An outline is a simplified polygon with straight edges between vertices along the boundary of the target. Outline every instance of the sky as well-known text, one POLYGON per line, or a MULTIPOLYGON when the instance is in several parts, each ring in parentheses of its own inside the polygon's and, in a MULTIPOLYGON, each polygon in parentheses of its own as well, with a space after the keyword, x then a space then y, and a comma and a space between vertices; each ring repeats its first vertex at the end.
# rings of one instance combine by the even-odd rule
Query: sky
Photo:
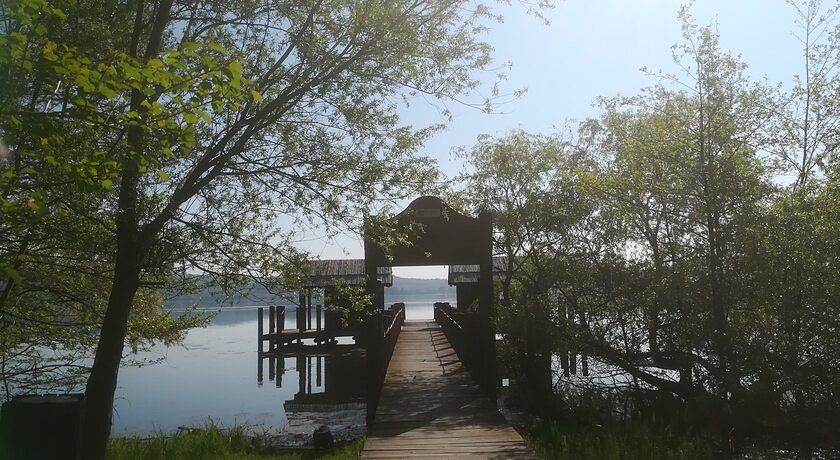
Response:
MULTIPOLYGON (((529 14, 517 2, 500 10, 506 19, 500 24, 490 24, 491 29, 483 38, 494 47, 495 63, 511 62, 505 88, 511 91, 523 88, 528 90, 522 97, 499 108, 500 114, 486 114, 477 109, 456 104, 447 104, 454 117, 445 129, 428 141, 421 152, 437 160, 443 173, 452 178, 462 170, 462 165, 451 153, 453 148, 473 145, 480 134, 503 135, 517 128, 536 133, 550 133, 562 127, 566 121, 598 116, 601 111, 593 104, 598 96, 635 95, 640 89, 656 83, 655 78, 645 74, 640 68, 677 72, 671 57, 671 46, 682 39, 677 13, 682 1, 676 0, 561 0, 547 14, 549 26, 529 14)), ((720 32, 720 47, 739 55, 748 65, 751 78, 789 84, 802 67, 802 46, 793 34, 796 30, 794 10, 782 0, 697 0, 690 10, 699 25, 715 22, 720 32)), ((328 240, 315 236, 299 245, 320 258, 363 258, 362 241, 346 236, 328 240)), ((422 101, 417 101, 401 115, 404 121, 418 127, 444 121, 436 108, 422 101)), ((444 266, 394 271, 400 276, 431 278, 446 278, 444 266)))

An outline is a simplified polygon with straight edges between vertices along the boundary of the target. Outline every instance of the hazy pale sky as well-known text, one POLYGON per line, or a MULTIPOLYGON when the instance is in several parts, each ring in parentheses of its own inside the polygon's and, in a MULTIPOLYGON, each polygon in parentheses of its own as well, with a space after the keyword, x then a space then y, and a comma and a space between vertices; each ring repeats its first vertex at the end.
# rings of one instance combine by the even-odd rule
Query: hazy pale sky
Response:
MULTIPOLYGON (((450 154, 453 147, 472 145, 479 134, 501 135, 518 128, 533 132, 550 133, 570 119, 581 119, 599 115, 599 109, 593 106, 596 96, 635 95, 639 89, 654 83, 655 79, 639 71, 644 66, 652 70, 676 71, 671 58, 671 46, 681 40, 681 31, 676 13, 683 2, 677 0, 564 0, 547 13, 551 23, 547 26, 518 6, 504 7, 505 22, 491 25, 485 39, 495 48, 494 56, 497 63, 512 62, 512 68, 507 71, 506 89, 527 88, 527 93, 519 99, 499 108, 504 114, 486 114, 478 110, 453 103, 446 104, 455 116, 446 130, 438 134, 426 144, 423 152, 439 161, 441 170, 450 177, 461 171, 461 163, 450 154)), ((720 29, 721 47, 740 55, 749 66, 749 72, 756 80, 766 78, 771 82, 789 83, 802 68, 802 47, 793 35, 796 30, 793 9, 782 0, 697 0, 690 10, 700 26, 715 21, 720 29)), ((364 256, 361 242, 350 237, 341 237, 331 241, 315 238, 300 245, 321 258, 360 258, 364 256)), ((418 99, 403 115, 405 122, 419 126, 443 121, 437 109, 418 99)), ((410 272, 413 277, 447 277, 443 267, 416 268, 410 272)))

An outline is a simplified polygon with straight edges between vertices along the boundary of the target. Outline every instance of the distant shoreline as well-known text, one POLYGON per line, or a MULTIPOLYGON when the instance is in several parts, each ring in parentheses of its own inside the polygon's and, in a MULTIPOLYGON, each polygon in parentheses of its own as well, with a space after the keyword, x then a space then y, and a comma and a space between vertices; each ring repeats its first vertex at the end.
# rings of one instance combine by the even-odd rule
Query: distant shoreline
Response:
MULTIPOLYGON (((194 312, 208 312, 231 311, 241 311, 254 310, 272 305, 278 305, 277 303, 263 303, 265 304, 243 305, 222 306, 214 307, 198 307, 194 308, 174 307, 167 306, 169 312, 177 313, 194 312)), ((390 297, 386 296, 386 304, 394 302, 390 301, 400 301, 406 298, 422 299, 430 301, 441 301, 456 300, 456 296, 442 296, 434 297, 429 294, 422 293, 422 294, 403 295, 390 297)), ((280 303, 279 305, 293 310, 297 308, 294 304, 285 304, 280 303)))
MULTIPOLYGON (((195 293, 179 295, 170 298, 164 305, 168 310, 173 312, 235 310, 239 309, 244 310, 257 308, 261 306, 278 305, 294 308, 294 302, 289 298, 297 298, 297 293, 271 294, 263 286, 255 286, 248 295, 238 295, 228 298, 212 287, 207 288, 195 293)), ((450 300, 456 298, 455 287, 448 285, 448 281, 444 279, 427 279, 394 277, 393 285, 385 290, 385 299, 387 304, 405 299, 419 299, 450 300)))

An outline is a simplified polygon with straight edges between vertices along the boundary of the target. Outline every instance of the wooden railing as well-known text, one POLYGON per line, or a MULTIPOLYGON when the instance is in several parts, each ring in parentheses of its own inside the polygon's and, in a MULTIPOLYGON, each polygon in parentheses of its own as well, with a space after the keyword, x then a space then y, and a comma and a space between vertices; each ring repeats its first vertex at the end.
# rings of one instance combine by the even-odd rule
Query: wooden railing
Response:
POLYGON ((488 340, 489 332, 482 332, 482 327, 478 313, 458 311, 447 303, 435 303, 434 308, 434 318, 449 341, 461 362, 488 394, 495 395, 496 385, 495 354, 492 349, 493 343, 488 340))
POLYGON ((405 307, 403 303, 398 303, 393 305, 383 313, 383 318, 386 325, 383 332, 383 346, 385 353, 385 360, 384 367, 386 371, 391 358, 402 327, 405 321, 405 307))
POLYGON ((478 336, 477 332, 477 319, 475 313, 460 312, 447 303, 436 303, 434 307, 434 319, 438 323, 464 366, 472 372, 476 371, 477 360, 479 343, 477 341, 478 336))
POLYGON ((368 384, 367 419, 371 423, 375 414, 384 379, 400 333, 405 320, 405 307, 403 303, 396 303, 370 319, 371 325, 369 329, 371 337, 367 340, 368 384))

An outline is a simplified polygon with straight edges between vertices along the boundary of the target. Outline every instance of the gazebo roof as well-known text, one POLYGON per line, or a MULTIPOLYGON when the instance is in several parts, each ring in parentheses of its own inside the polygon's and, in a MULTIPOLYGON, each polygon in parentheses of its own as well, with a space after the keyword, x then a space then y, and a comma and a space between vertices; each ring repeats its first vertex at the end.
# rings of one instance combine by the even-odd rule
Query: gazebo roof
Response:
MULTIPOLYGON (((302 287, 325 287, 339 285, 363 285, 365 281, 364 259, 327 259, 323 260, 309 260, 310 267, 309 274, 303 281, 302 287)), ((385 286, 391 286, 393 283, 393 277, 391 267, 378 267, 378 280, 385 286)))
MULTIPOLYGON (((480 269, 480 265, 450 265, 448 271, 448 285, 454 285, 464 283, 477 283, 479 278, 480 269)), ((493 257, 493 278, 502 278, 506 272, 507 268, 507 257, 493 257)))

